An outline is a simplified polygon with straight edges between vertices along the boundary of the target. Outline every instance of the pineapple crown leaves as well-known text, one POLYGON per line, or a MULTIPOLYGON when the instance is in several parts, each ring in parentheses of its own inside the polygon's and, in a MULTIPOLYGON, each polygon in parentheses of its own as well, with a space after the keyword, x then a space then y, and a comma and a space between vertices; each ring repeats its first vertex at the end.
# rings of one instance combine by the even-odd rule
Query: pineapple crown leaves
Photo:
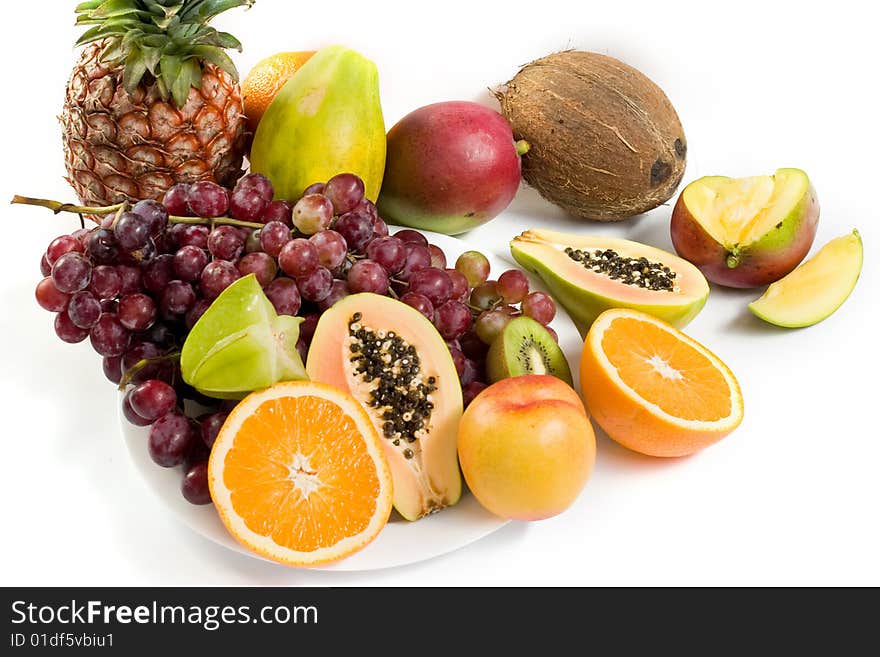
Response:
POLYGON ((90 26, 76 42, 77 47, 91 42, 107 40, 100 59, 109 65, 123 67, 123 86, 131 94, 148 73, 153 77, 163 98, 172 97, 179 108, 185 104, 191 87, 200 88, 203 62, 211 62, 237 80, 238 74, 234 64, 224 50, 232 48, 241 51, 241 43, 229 33, 218 31, 207 24, 217 15, 235 7, 253 5, 255 0, 89 0, 76 6, 77 25, 90 26))

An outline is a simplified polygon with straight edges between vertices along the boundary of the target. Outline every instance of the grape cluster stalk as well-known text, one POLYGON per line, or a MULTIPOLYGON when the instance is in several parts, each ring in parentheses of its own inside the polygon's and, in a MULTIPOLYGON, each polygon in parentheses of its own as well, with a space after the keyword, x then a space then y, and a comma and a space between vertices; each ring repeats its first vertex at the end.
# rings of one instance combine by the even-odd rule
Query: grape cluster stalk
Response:
POLYGON ((189 331, 221 292, 242 276, 253 274, 278 313, 303 316, 297 348, 305 361, 319 315, 348 294, 367 292, 391 296, 421 312, 433 324, 446 342, 461 383, 466 406, 486 385, 485 360, 489 345, 512 318, 524 314, 547 326, 557 311, 551 296, 531 289, 524 273, 513 268, 490 280, 490 261, 479 251, 466 251, 449 268, 445 253, 418 231, 403 228, 392 235, 372 202, 364 197, 364 182, 354 174, 343 173, 309 186, 297 200, 275 199, 271 181, 261 174, 246 174, 230 190, 211 182, 181 183, 168 190, 161 203, 154 200, 96 208, 17 196, 13 201, 97 218, 97 225, 57 237, 48 246, 39 263, 43 278, 36 286, 36 303, 54 314, 54 331, 63 342, 76 343, 86 340, 103 359, 104 376, 125 391, 121 406, 125 418, 136 426, 149 426, 148 450, 152 460, 162 467, 182 467, 181 493, 192 504, 209 504, 207 461, 211 447, 234 402, 208 398, 183 382, 179 367, 179 353, 189 331))

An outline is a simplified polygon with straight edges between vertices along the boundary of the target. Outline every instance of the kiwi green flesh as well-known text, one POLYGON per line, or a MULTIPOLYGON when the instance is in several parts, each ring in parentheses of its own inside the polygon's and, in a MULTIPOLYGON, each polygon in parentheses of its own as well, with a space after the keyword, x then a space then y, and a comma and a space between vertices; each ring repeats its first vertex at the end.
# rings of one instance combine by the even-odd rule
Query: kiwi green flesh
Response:
POLYGON ((543 374, 555 376, 572 386, 572 378, 570 368, 562 350, 547 330, 538 322, 528 317, 522 316, 511 320, 493 342, 487 355, 486 367, 489 380, 493 383, 505 378, 531 374, 543 374))

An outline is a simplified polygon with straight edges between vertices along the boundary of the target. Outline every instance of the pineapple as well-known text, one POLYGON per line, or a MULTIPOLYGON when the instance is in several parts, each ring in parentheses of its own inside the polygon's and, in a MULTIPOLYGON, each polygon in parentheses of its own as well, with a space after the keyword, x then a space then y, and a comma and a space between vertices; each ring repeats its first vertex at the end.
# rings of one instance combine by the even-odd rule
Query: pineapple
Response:
POLYGON ((252 5, 254 0, 93 0, 77 5, 77 24, 91 26, 76 43, 85 46, 69 78, 61 120, 68 180, 84 205, 99 206, 147 198, 160 199, 174 183, 208 180, 230 187, 240 175, 247 137, 237 72, 225 49, 242 47, 232 35, 207 26, 211 19, 229 8, 252 5))

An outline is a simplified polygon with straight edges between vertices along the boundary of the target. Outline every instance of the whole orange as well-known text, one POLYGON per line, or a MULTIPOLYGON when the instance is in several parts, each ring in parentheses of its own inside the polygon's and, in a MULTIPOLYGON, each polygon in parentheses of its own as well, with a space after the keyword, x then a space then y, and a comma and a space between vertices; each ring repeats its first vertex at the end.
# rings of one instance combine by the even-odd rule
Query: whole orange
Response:
POLYGON ((277 93, 290 77, 305 64, 315 51, 278 52, 256 63, 241 82, 243 102, 249 132, 254 133, 265 111, 277 93))
POLYGON ((596 446, 594 433, 581 399, 573 389, 556 377, 543 375, 527 375, 504 379, 488 387, 473 400, 463 415, 459 425, 458 450, 461 469, 470 490, 486 509, 502 517, 519 520, 539 520, 559 514, 573 503, 587 482, 595 462, 596 446))

